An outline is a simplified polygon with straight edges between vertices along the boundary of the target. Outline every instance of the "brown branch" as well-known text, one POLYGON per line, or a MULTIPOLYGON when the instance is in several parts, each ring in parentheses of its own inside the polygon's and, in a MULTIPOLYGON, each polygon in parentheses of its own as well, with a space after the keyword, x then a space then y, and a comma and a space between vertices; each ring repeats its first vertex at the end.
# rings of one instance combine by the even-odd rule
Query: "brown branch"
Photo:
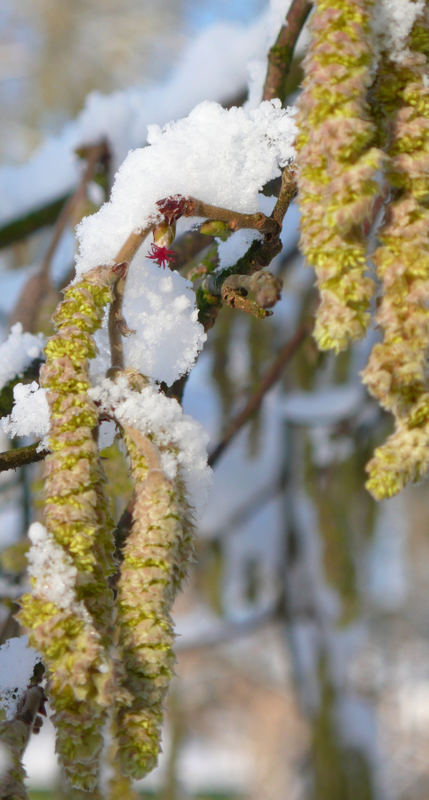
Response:
MULTIPOLYGON (((123 352, 122 337, 134 332, 130 330, 126 324, 122 313, 122 309, 126 277, 126 273, 119 278, 113 289, 113 299, 109 309, 108 324, 108 328, 111 356, 111 368, 124 369, 124 357, 123 352)), ((122 268, 127 269, 128 263, 124 262, 117 265, 118 270, 122 268)))
POLYGON ((244 407, 231 421, 222 439, 211 452, 209 455, 208 462, 210 466, 214 466, 220 456, 236 435, 260 406, 263 400, 264 396, 280 377, 285 366, 296 352, 308 333, 307 328, 303 325, 298 328, 292 339, 283 346, 275 362, 266 373, 262 380, 259 388, 249 399, 244 407))
POLYGON ((10 450, 0 453, 0 472, 20 467, 43 460, 45 458, 49 451, 45 449, 38 451, 39 443, 35 443, 24 447, 10 450))
POLYGON ((285 99, 285 83, 291 64, 297 40, 312 7, 312 0, 293 0, 287 13, 285 23, 281 28, 274 44, 268 52, 268 64, 263 94, 263 100, 271 100, 275 98, 280 98, 283 104, 285 99))
POLYGON ((277 200, 271 215, 272 217, 281 228, 284 217, 289 207, 297 192, 296 176, 296 172, 294 164, 289 164, 284 169, 281 178, 281 186, 277 200))
POLYGON ((115 264, 119 264, 123 262, 131 262, 134 256, 147 236, 154 226, 155 222, 147 227, 139 231, 135 231, 130 234, 116 255, 114 262, 115 264))
POLYGON ((132 259, 149 233, 153 226, 150 226, 139 231, 130 234, 118 252, 114 260, 114 265, 113 269, 117 270, 121 273, 113 288, 113 292, 114 298, 110 306, 108 321, 108 328, 111 356, 111 368, 116 368, 123 369, 124 365, 124 361, 122 337, 134 332, 129 329, 123 316, 122 309, 128 264, 132 259))
POLYGON ((268 217, 260 211, 252 214, 245 214, 229 209, 209 204, 192 197, 188 197, 183 209, 183 216, 195 216, 226 223, 231 231, 235 231, 242 228, 255 229, 264 234, 273 233, 277 233, 277 226, 276 222, 272 217, 268 217))

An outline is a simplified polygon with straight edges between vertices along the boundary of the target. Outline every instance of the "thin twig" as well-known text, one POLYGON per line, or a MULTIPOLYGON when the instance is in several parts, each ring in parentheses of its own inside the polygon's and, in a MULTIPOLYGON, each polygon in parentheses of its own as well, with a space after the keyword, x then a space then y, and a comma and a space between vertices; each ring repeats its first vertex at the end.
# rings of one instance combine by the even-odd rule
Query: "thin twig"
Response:
POLYGON ((289 164, 284 168, 281 179, 281 185, 278 197, 271 216, 281 228, 284 217, 289 207, 297 192, 296 175, 295 165, 289 164))
POLYGON ((122 340, 122 336, 131 333, 126 324, 122 314, 122 309, 125 286, 125 275, 118 280, 113 289, 113 299, 109 309, 108 324, 108 328, 111 356, 111 364, 112 368, 124 369, 124 358, 122 340))
POLYGON ((145 228, 144 228, 139 231, 135 231, 130 234, 116 255, 113 263, 118 264, 125 262, 130 263, 145 239, 154 226, 154 222, 145 228))
POLYGON ((255 411, 259 408, 263 400, 264 396, 280 377, 285 366, 295 353, 308 334, 307 326, 302 325, 298 329, 292 339, 284 345, 274 363, 266 373, 262 380, 259 388, 249 399, 244 407, 233 419, 229 425, 222 439, 209 455, 208 462, 210 466, 214 466, 220 456, 236 435, 247 422, 255 411))
POLYGON ((10 450, 0 453, 0 472, 16 468, 43 460, 48 455, 49 449, 38 450, 40 442, 20 448, 10 450))
POLYGON ((312 0, 293 0, 289 8, 284 25, 280 29, 277 39, 268 54, 268 64, 263 95, 263 100, 271 100, 279 97, 283 103, 285 99, 285 83, 291 64, 297 40, 312 7, 312 0))
MULTIPOLYGON (((114 297, 109 309, 108 328, 111 356, 111 367, 123 369, 124 363, 122 336, 132 333, 128 328, 122 314, 122 309, 126 279, 126 272, 124 272, 117 281, 113 289, 114 297)), ((150 231, 152 230, 153 224, 139 231, 130 234, 116 255, 114 261, 115 269, 125 268, 131 261, 150 231)))
POLYGON ((230 267, 217 271, 215 275, 209 275, 206 280, 206 290, 214 296, 221 294, 223 282, 232 274, 251 274, 270 264, 274 257, 281 252, 282 246, 280 239, 280 234, 284 217, 296 193, 295 171, 293 165, 287 165, 283 171, 279 195, 274 208, 269 218, 272 228, 265 224, 264 229, 260 229, 264 234, 264 238, 253 242, 243 257, 230 267))
POLYGON ((252 214, 245 214, 229 209, 209 204, 193 197, 190 197, 186 199, 186 204, 183 211, 183 216, 195 216, 226 223, 231 231, 235 231, 242 228, 251 229, 255 229, 264 234, 269 233, 273 234, 279 231, 276 221, 271 216, 269 217, 261 212, 257 212, 252 214))

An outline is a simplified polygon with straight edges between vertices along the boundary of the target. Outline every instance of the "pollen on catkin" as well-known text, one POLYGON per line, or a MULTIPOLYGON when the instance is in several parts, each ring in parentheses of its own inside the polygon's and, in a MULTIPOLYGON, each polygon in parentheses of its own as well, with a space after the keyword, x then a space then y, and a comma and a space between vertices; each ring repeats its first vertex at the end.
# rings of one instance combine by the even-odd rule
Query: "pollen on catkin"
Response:
POLYGON ((316 0, 311 25, 312 40, 305 62, 305 76, 298 106, 299 133, 296 141, 298 172, 298 198, 301 214, 301 248, 309 264, 315 268, 321 300, 317 314, 314 334, 320 349, 343 350, 352 340, 363 336, 367 325, 369 304, 373 291, 373 282, 366 274, 366 245, 361 226, 370 213, 374 196, 378 190, 376 175, 382 161, 382 152, 374 146, 376 130, 366 98, 371 81, 372 54, 370 40, 372 0, 316 0))
POLYGON ((429 352, 429 96, 428 73, 429 38, 428 14, 426 10, 426 16, 417 20, 409 37, 408 46, 399 62, 388 62, 384 69, 386 80, 380 91, 388 136, 388 153, 387 176, 391 186, 392 198, 386 213, 386 220, 379 234, 379 245, 372 256, 382 287, 382 297, 376 319, 383 334, 382 341, 374 346, 363 378, 370 391, 385 409, 394 414, 395 430, 384 445, 378 448, 368 466, 369 478, 367 486, 377 499, 388 497, 402 489, 406 483, 419 481, 429 469, 429 386, 427 368, 429 352))
POLYGON ((47 672, 49 691, 57 733, 57 748, 65 773, 76 787, 89 791, 97 785, 98 762, 103 742, 102 728, 114 691, 113 667, 109 652, 113 609, 113 595, 108 586, 108 577, 113 571, 113 544, 109 527, 109 516, 102 484, 103 477, 93 431, 98 421, 97 409, 89 397, 88 359, 96 353, 92 335, 102 322, 105 304, 111 300, 111 285, 117 278, 110 268, 99 267, 86 274, 85 279, 65 290, 65 298, 54 315, 57 332, 46 345, 46 363, 41 372, 42 385, 46 388, 51 414, 49 441, 50 451, 44 469, 44 525, 36 530, 30 554, 30 570, 34 591, 22 598, 19 620, 28 631, 31 643, 42 655, 47 672))
POLYGON ((117 589, 119 644, 126 671, 126 689, 134 696, 131 705, 117 703, 114 721, 118 745, 118 757, 124 775, 141 778, 155 766, 160 750, 160 734, 164 701, 173 672, 174 660, 173 645, 174 633, 170 612, 175 595, 184 576, 184 557, 189 557, 191 525, 188 508, 183 499, 182 486, 175 480, 168 480, 162 469, 159 448, 147 437, 134 428, 125 427, 124 438, 129 455, 136 491, 132 528, 125 545, 117 589))

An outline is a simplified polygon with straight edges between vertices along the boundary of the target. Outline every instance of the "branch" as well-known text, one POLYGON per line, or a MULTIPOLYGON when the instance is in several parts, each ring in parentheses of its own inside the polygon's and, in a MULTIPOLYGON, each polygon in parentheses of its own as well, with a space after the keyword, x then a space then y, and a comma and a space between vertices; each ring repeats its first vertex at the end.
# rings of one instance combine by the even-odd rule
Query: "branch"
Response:
POLYGON ((246 498, 241 505, 236 508, 222 525, 222 527, 211 530, 204 530, 204 536, 203 543, 229 538, 235 531, 243 526, 246 522, 250 520, 269 502, 280 494, 285 488, 287 484, 287 474, 283 470, 274 480, 272 479, 265 485, 253 492, 250 498, 246 498))
POLYGON ((263 95, 263 100, 271 100, 275 98, 280 98, 283 105, 285 98, 285 83, 291 64, 297 40, 312 7, 312 0, 293 0, 287 14, 285 23, 282 27, 274 44, 268 52, 268 64, 263 95))
POLYGON ((242 228, 255 229, 264 234, 273 234, 277 232, 277 226, 275 221, 272 217, 268 217, 260 211, 253 214, 246 214, 206 203, 195 198, 190 197, 186 199, 182 214, 184 216, 195 216, 226 223, 231 231, 235 231, 242 228))
POLYGON ((48 455, 49 451, 48 449, 38 450, 40 443, 40 442, 20 448, 5 451, 0 454, 0 472, 20 467, 43 460, 48 455))
POLYGON ((296 193, 295 171, 293 166, 289 165, 283 170, 279 195, 274 208, 269 218, 272 224, 271 230, 266 224, 265 229, 259 228, 264 234, 263 240, 254 241, 249 248, 245 255, 232 266, 221 270, 215 274, 207 277, 203 288, 210 294, 215 296, 221 294, 222 284, 232 274, 251 274, 270 264, 273 258, 281 252, 282 246, 280 239, 280 235, 283 219, 296 193))
POLYGON ((220 456, 236 435, 260 406, 263 400, 264 396, 280 377, 284 367, 296 352, 308 333, 307 328, 302 325, 298 329, 292 339, 284 345, 272 367, 268 370, 262 380, 259 388, 249 399, 244 407, 233 419, 229 425, 222 439, 209 455, 208 462, 209 466, 214 466, 220 456))
POLYGON ((8 247, 15 243, 24 239, 41 228, 49 226, 54 223, 70 196, 69 194, 65 194, 25 214, 14 219, 0 227, 0 249, 8 247))
POLYGON ((24 285, 14 309, 10 317, 10 326, 18 321, 22 323, 25 330, 34 330, 41 304, 53 289, 49 275, 52 259, 67 225, 71 219, 77 215, 79 209, 86 198, 87 186, 100 162, 108 158, 109 152, 105 141, 88 147, 84 150, 87 160, 86 165, 78 185, 63 207, 56 222, 50 243, 37 274, 32 276, 24 285))
MULTIPOLYGON (((108 329, 111 357, 111 368, 124 369, 124 357, 123 352, 122 337, 136 332, 129 329, 122 314, 122 309, 126 278, 126 272, 118 280, 113 289, 113 299, 109 309, 108 324, 108 329)), ((117 269, 122 269, 127 270, 128 266, 127 261, 117 265, 117 269)))
POLYGON ((113 269, 121 273, 113 289, 114 298, 110 306, 108 321, 108 328, 111 356, 111 367, 116 368, 123 369, 124 363, 122 337, 134 333, 128 327, 122 313, 123 298, 125 289, 126 275, 128 265, 149 233, 153 226, 149 226, 141 230, 130 234, 118 252, 114 260, 114 265, 113 269))
POLYGON ((179 653, 193 651, 224 644, 230 641, 234 641, 239 637, 248 635, 274 620, 278 613, 280 601, 276 600, 272 605, 265 609, 257 610, 253 615, 246 619, 236 621, 222 620, 218 623, 207 627, 207 629, 188 636, 179 633, 175 646, 175 650, 179 653))

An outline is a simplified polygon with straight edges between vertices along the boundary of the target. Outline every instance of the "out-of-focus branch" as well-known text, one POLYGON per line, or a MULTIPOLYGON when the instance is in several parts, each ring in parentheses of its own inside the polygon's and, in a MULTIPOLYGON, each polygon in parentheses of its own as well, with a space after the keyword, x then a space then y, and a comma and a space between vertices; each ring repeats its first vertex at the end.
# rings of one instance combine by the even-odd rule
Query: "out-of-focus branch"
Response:
POLYGON ((287 475, 283 470, 280 475, 275 479, 271 479, 268 483, 252 493, 251 497, 246 499, 238 506, 218 529, 204 531, 204 538, 202 541, 202 547, 206 541, 211 542, 227 538, 251 519, 268 503, 279 495, 284 490, 287 480, 287 475))
POLYGON ((283 103, 285 99, 285 83, 291 64, 297 40, 312 7, 312 0, 293 0, 287 13, 285 23, 281 28, 275 42, 268 53, 268 64, 263 95, 263 100, 270 100, 279 97, 283 103))
POLYGON ((81 178, 76 189, 63 206, 56 222, 51 240, 37 274, 32 276, 25 284, 10 318, 10 326, 18 321, 22 323, 25 330, 32 331, 35 325, 41 304, 45 298, 53 289, 50 279, 50 270, 52 259, 68 223, 76 216, 86 199, 87 186, 94 174, 98 164, 102 161, 107 159, 109 154, 107 145, 104 141, 85 148, 84 152, 87 162, 81 178))
POLYGON ((262 380, 258 390, 251 396, 244 407, 231 421, 222 439, 211 452, 209 455, 208 462, 210 466, 214 465, 235 436, 247 422, 255 411, 259 408, 265 395, 281 376, 284 367, 296 352, 308 333, 307 328, 303 325, 298 328, 292 339, 284 345, 272 367, 268 370, 262 380))
POLYGON ((41 228, 49 226, 54 223, 70 196, 69 194, 65 194, 21 216, 19 216, 0 227, 0 249, 13 245, 13 244, 26 238, 41 228))
POLYGON ((183 634, 179 636, 176 642, 175 648, 178 653, 194 651, 224 644, 230 641, 235 641, 239 637, 248 635, 258 630, 265 625, 275 620, 280 608, 280 600, 277 600, 267 608, 255 611, 249 618, 237 621, 229 620, 220 620, 219 624, 208 627, 206 631, 199 631, 193 636, 188 636, 183 634))
POLYGON ((51 262, 62 235, 70 219, 74 217, 81 204, 86 200, 86 196, 88 184, 93 178, 97 165, 101 162, 109 158, 109 151, 107 142, 103 141, 86 148, 84 152, 86 159, 86 165, 83 174, 75 191, 69 198, 61 212, 56 223, 52 238, 40 268, 40 273, 45 276, 48 276, 51 262))

